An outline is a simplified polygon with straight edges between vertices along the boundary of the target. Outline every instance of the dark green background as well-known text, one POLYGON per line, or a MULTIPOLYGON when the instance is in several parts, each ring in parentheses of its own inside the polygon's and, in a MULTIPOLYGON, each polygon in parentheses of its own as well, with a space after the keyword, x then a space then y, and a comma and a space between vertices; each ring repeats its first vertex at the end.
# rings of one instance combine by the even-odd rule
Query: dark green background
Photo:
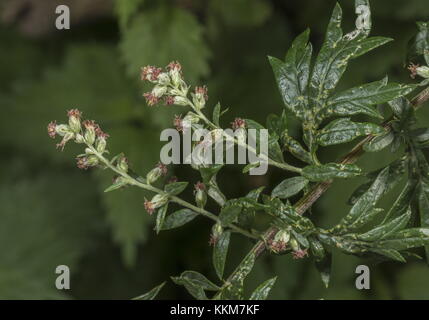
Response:
MULTIPOLYGON (((87 118, 96 119, 111 136, 108 148, 115 154, 121 151, 126 153, 135 171, 144 174, 158 162, 160 129, 171 127, 173 115, 186 112, 176 107, 147 107, 142 96, 145 89, 138 79, 139 67, 149 64, 164 66, 173 59, 182 62, 185 77, 193 84, 206 84, 209 89, 209 111, 218 100, 230 110, 222 120, 225 127, 236 116, 252 118, 263 124, 268 113, 280 113, 283 108, 266 56, 283 57, 293 38, 307 27, 311 27, 311 39, 316 48, 320 47, 334 1, 306 0, 179 0, 175 1, 141 0, 95 1, 93 6, 84 6, 86 0, 51 1, 3 1, 1 9, 0 49, 0 155, 0 299, 70 298, 75 299, 127 299, 140 294, 187 269, 196 270, 215 280, 208 240, 211 224, 200 217, 183 228, 154 235, 153 220, 142 207, 146 193, 131 188, 106 194, 102 192, 112 179, 111 173, 98 170, 80 171, 74 165, 74 158, 81 150, 69 143, 63 153, 55 150, 55 143, 46 135, 46 125, 50 120, 66 121, 66 109, 79 108, 87 118), (72 10, 71 30, 59 31, 54 28, 54 9, 57 4, 68 4, 72 10), (72 275, 70 292, 55 290, 55 267, 62 264, 69 265, 72 275)), ((325 290, 314 267, 306 260, 295 261, 288 256, 265 257, 258 262, 247 283, 249 291, 266 279, 279 275, 270 298, 277 299, 392 299, 429 298, 429 269, 423 262, 412 259, 408 264, 386 263, 371 266, 371 290, 361 291, 355 289, 355 267, 367 261, 334 252, 333 274, 330 288, 325 290)), ((428 0, 372 0, 373 34, 392 37, 394 41, 352 62, 340 84, 340 89, 383 78, 387 74, 393 81, 412 82, 404 66, 406 44, 416 31, 415 21, 429 19, 428 0)), ((312 210, 312 217, 320 226, 331 226, 347 211, 346 199, 362 180, 338 181, 312 210)), ((257 186, 266 185, 268 191, 287 175, 272 168, 265 176, 240 175, 241 166, 227 166, 219 175, 219 184, 229 197, 241 196, 257 186)), ((231 271, 251 245, 234 234, 226 272, 231 271)), ((366 155, 358 163, 368 170, 379 168, 400 154, 383 153, 366 155)), ((189 298, 185 290, 168 281, 158 298, 189 298)), ((355 19, 353 1, 343 0, 345 32, 353 29, 355 19)), ((180 166, 174 169, 179 179, 195 183, 200 178, 190 167, 180 166)), ((322 149, 322 160, 335 160, 353 145, 322 149)), ((429 113, 423 109, 418 115, 422 123, 429 124, 429 113)), ((291 121, 294 135, 300 135, 297 123, 291 121)), ((191 189, 184 196, 192 201, 191 189)), ((384 203, 396 197, 399 188, 384 203)), ((209 208, 215 211, 217 207, 210 202, 209 208)))

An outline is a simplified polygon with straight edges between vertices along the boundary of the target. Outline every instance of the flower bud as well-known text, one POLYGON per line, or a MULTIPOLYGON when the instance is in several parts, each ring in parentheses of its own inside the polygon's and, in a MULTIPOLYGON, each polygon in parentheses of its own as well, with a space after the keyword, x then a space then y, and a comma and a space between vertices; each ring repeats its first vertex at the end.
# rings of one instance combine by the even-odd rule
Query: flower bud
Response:
POLYGON ((160 163, 156 166, 156 167, 149 172, 146 177, 148 185, 149 184, 151 184, 157 181, 161 176, 165 176, 167 173, 167 168, 164 164, 160 163))
POLYGON ((127 171, 128 173, 128 159, 125 157, 120 157, 118 161, 117 162, 117 168, 122 171, 126 173, 127 171))
POLYGON ((61 125, 56 125, 55 129, 57 134, 61 136, 64 136, 69 133, 73 133, 72 132, 69 126, 64 124, 59 124, 61 125))
POLYGON ((300 250, 299 245, 296 239, 295 238, 291 238, 289 242, 290 245, 293 251, 297 251, 300 250))
POLYGON ((106 147, 107 143, 105 138, 103 136, 99 136, 96 141, 96 146, 97 152, 101 153, 101 154, 105 152, 106 147))
POLYGON ((158 82, 160 85, 164 85, 165 86, 169 85, 171 80, 168 74, 169 73, 163 72, 158 75, 158 82))
POLYGON ((210 237, 209 244, 213 246, 216 244, 223 232, 223 228, 221 224, 220 223, 216 223, 212 228, 212 232, 210 237))
POLYGON ((144 205, 147 212, 151 215, 152 215, 154 211, 158 208, 162 206, 168 202, 168 196, 166 195, 156 194, 150 201, 146 200, 145 199, 144 205))
POLYGON ((72 109, 67 112, 67 116, 69 117, 69 125, 71 130, 75 133, 76 133, 80 132, 81 128, 81 119, 82 113, 77 109, 72 109))
POLYGON ((154 97, 158 98, 162 97, 166 92, 167 94, 167 88, 166 86, 156 85, 152 90, 152 92, 151 92, 154 97))
POLYGON ((99 160, 97 156, 93 155, 89 155, 87 158, 87 162, 88 166, 93 167, 91 166, 96 166, 99 162, 99 160))
POLYGON ((182 106, 187 106, 189 103, 188 99, 182 96, 174 96, 174 104, 182 106))
POLYGON ((87 143, 91 145, 94 144, 96 136, 95 131, 94 129, 87 129, 85 132, 84 137, 87 143))
POLYGON ((85 141, 84 137, 80 134, 78 132, 75 137, 75 142, 79 144, 82 143, 86 142, 85 141))
POLYGON ((197 184, 195 184, 195 201, 198 207, 203 208, 205 207, 207 200, 206 188, 204 184, 200 182, 197 182, 197 184))
POLYGON ((427 66, 420 66, 422 67, 418 67, 416 70, 417 75, 418 75, 426 79, 429 78, 429 67, 427 66))

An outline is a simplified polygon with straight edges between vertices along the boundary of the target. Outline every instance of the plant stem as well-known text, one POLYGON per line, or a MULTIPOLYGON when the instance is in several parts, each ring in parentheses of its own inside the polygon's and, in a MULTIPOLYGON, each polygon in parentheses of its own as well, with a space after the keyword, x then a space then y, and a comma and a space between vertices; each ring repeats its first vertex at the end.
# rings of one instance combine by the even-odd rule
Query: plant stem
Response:
MULTIPOLYGON (((120 170, 111 164, 109 160, 107 159, 101 154, 91 145, 87 144, 87 145, 96 156, 110 169, 119 175, 126 179, 126 181, 130 184, 155 193, 160 194, 164 194, 168 195, 169 199, 174 202, 214 221, 217 223, 221 223, 220 219, 214 214, 202 208, 200 208, 176 196, 169 195, 164 191, 148 184, 143 183, 132 177, 127 173, 120 170)), ((259 239, 258 237, 247 231, 233 224, 228 224, 227 226, 236 232, 253 239, 259 239)))
MULTIPOLYGON (((329 188, 333 184, 333 179, 328 181, 322 182, 317 184, 298 201, 294 206, 297 213, 301 215, 305 213, 329 188)), ((265 242, 269 240, 272 240, 278 231, 277 227, 270 227, 264 232, 263 237, 265 241, 259 240, 252 248, 243 259, 242 262, 251 255, 255 255, 255 258, 259 257, 266 249, 265 242)), ((357 161, 358 158, 364 153, 363 146, 375 137, 371 135, 368 135, 346 154, 340 161, 341 164, 351 164, 357 161)), ((411 103, 416 110, 424 103, 429 100, 429 87, 427 87, 411 100, 411 103)), ((228 278, 225 283, 228 284, 230 280, 234 277, 239 270, 237 267, 228 278)), ((381 124, 387 130, 391 130, 390 119, 381 124)), ((224 285, 219 292, 224 288, 224 285)))

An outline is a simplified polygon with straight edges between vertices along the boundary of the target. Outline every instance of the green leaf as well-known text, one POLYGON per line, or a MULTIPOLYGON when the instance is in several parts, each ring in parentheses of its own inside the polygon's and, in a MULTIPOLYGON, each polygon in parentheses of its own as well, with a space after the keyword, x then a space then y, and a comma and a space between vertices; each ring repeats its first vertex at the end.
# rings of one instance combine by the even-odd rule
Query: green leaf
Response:
POLYGON ((378 176, 372 184, 368 191, 363 194, 356 202, 351 209, 348 215, 347 215, 341 220, 340 225, 344 226, 348 228, 359 219, 370 213, 378 201, 385 192, 387 187, 387 182, 389 171, 389 167, 387 167, 381 171, 378 176))
POLYGON ((179 194, 187 187, 188 183, 189 182, 176 182, 172 183, 166 184, 164 190, 170 195, 177 195, 179 194))
POLYGON ((272 67, 279 90, 285 106, 287 108, 299 118, 302 119, 304 112, 302 107, 305 101, 305 93, 309 76, 310 60, 311 59, 312 47, 310 43, 308 43, 309 35, 309 31, 308 29, 297 37, 294 41, 285 58, 285 62, 273 57, 268 57, 270 63, 272 67))
POLYGON ((197 299, 202 300, 206 300, 207 298, 204 290, 214 291, 218 291, 220 288, 207 279, 206 277, 199 273, 194 271, 185 271, 178 277, 171 277, 174 283, 179 285, 183 285, 191 295, 197 299))
POLYGON ((148 65, 165 66, 171 61, 176 60, 180 62, 188 80, 194 82, 203 76, 207 75, 209 71, 208 61, 209 55, 209 51, 203 37, 203 29, 194 15, 185 10, 175 6, 158 6, 154 9, 150 9, 146 10, 133 19, 129 27, 123 31, 123 38, 120 44, 120 48, 130 76, 135 77, 137 76, 142 66, 148 65), (171 44, 174 44, 174 50, 171 50, 171 44))
POLYGON ((288 151, 297 158, 304 162, 309 163, 307 164, 312 164, 312 159, 310 153, 304 149, 300 143, 293 138, 287 135, 283 135, 282 140, 284 146, 287 150, 288 151))
POLYGON ((429 244, 429 229, 425 228, 410 228, 412 229, 407 229, 396 233, 392 235, 387 239, 379 241, 375 243, 379 248, 398 250, 398 251, 410 249, 412 248, 425 246, 429 244))
POLYGON ((233 276, 230 280, 230 285, 223 289, 221 293, 221 297, 228 299, 243 299, 243 284, 245 279, 253 268, 255 260, 255 256, 252 252, 245 257, 237 268, 233 276))
POLYGON ((278 197, 282 199, 288 198, 298 193, 307 186, 308 182, 309 182, 306 178, 298 176, 298 177, 289 178, 284 180, 278 185, 274 188, 271 194, 272 197, 278 197))
POLYGON ((122 179, 117 179, 117 182, 114 183, 110 186, 104 190, 105 193, 113 191, 119 189, 123 187, 128 184, 122 179))
POLYGON ((163 206, 157 210, 156 224, 155 229, 157 234, 158 233, 162 230, 163 230, 163 225, 164 221, 168 208, 168 202, 167 204, 163 206))
POLYGON ((213 252, 213 264, 217 275, 221 280, 223 277, 223 275, 226 258, 228 251, 231 233, 227 231, 223 232, 217 241, 214 247, 213 252))
POLYGON ((242 207, 240 204, 233 200, 228 200, 222 209, 219 215, 219 218, 223 226, 227 226, 228 224, 233 223, 238 216, 241 212, 242 211, 242 207))
POLYGON ((385 148, 390 145, 393 141, 395 137, 394 133, 391 131, 385 133, 375 137, 370 141, 369 142, 364 144, 363 149, 367 152, 377 152, 385 148))
POLYGON ((386 215, 383 221, 383 223, 390 220, 395 218, 405 213, 408 209, 412 200, 413 200, 416 193, 417 187, 415 182, 411 180, 412 181, 408 181, 401 193, 398 197, 389 211, 386 215))
POLYGON ((377 254, 382 255, 392 260, 404 263, 406 262, 405 258, 396 250, 390 249, 370 248, 369 250, 377 254))
POLYGON ((268 152, 269 158, 275 161, 282 162, 284 162, 283 154, 281 150, 280 146, 278 142, 278 139, 279 138, 270 136, 268 140, 268 152))
POLYGON ((392 82, 388 83, 388 79, 386 76, 384 79, 352 88, 334 95, 327 101, 326 114, 349 115, 354 115, 360 113, 381 118, 377 111, 373 111, 368 107, 375 105, 388 102, 409 93, 416 88, 414 85, 408 85, 393 83, 392 82))
POLYGON ((385 131, 381 126, 371 123, 359 123, 353 122, 348 118, 344 118, 335 120, 330 123, 324 128, 318 132, 317 138, 319 145, 325 146, 334 145, 349 142, 353 140, 358 137, 371 134, 376 135, 384 133, 385 131))
POLYGON ((203 275, 195 271, 185 271, 181 274, 181 276, 179 277, 188 279, 204 289, 204 290, 213 291, 218 291, 220 288, 209 280, 203 275))
POLYGON ((429 58, 428 54, 429 44, 429 24, 426 22, 417 22, 417 24, 419 31, 410 41, 408 45, 407 58, 408 61, 415 61, 422 56, 423 56, 427 64, 429 64, 429 58))
POLYGON ((320 274, 322 281, 327 289, 329 286, 330 279, 331 275, 332 261, 332 255, 331 253, 326 251, 326 253, 322 259, 316 259, 315 261, 315 265, 320 274))
POLYGON ((163 287, 165 284, 165 282, 163 282, 163 283, 157 286, 148 292, 142 295, 136 297, 131 300, 152 300, 157 296, 159 292, 163 287))
MULTIPOLYGON (((419 188, 418 203, 419 207, 420 219, 420 223, 421 227, 424 227, 429 228, 429 198, 427 192, 427 186, 423 183, 422 183, 419 188)), ((429 263, 429 246, 425 246, 425 250, 427 262, 429 263)))
POLYGON ((125 1, 119 0, 115 0, 115 10, 118 17, 121 28, 125 28, 127 26, 130 19, 138 10, 138 9, 144 2, 144 0, 129 0, 125 1))
POLYGON ((359 240, 368 241, 375 241, 384 239, 406 227, 411 217, 411 210, 408 210, 408 212, 396 218, 385 224, 383 224, 363 234, 357 236, 359 240))
POLYGON ((168 230, 180 227, 187 223, 191 221, 199 214, 189 209, 182 209, 177 211, 176 211, 168 216, 166 217, 161 230, 168 230))
POLYGON ((266 300, 269 294, 277 279, 277 277, 275 277, 268 280, 267 280, 257 287, 253 292, 249 300, 266 300))
POLYGON ((219 102, 218 102, 214 108, 213 113, 213 117, 212 115, 213 122, 216 126, 220 126, 219 124, 220 118, 221 106, 219 102))
POLYGON ((357 166, 353 164, 345 164, 330 163, 322 165, 313 165, 307 166, 303 168, 302 175, 306 178, 311 181, 326 181, 335 178, 350 178, 358 176, 361 174, 361 169, 357 166))

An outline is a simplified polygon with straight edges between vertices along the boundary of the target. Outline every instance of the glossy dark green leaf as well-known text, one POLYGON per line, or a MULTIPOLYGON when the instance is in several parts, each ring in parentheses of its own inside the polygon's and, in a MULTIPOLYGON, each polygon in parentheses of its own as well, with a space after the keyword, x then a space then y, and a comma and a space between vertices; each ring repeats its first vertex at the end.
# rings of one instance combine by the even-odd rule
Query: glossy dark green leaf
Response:
POLYGON ((312 163, 312 159, 310 153, 304 149, 300 143, 293 138, 287 135, 283 135, 282 137, 282 141, 283 145, 286 149, 289 152, 294 156, 302 161, 307 163, 310 164, 312 163))
POLYGON ((308 43, 309 35, 309 31, 308 29, 295 39, 285 58, 285 62, 273 57, 268 57, 273 70, 280 93, 286 108, 287 108, 298 117, 302 119, 303 113, 303 103, 305 100, 305 92, 307 85, 309 74, 310 61, 312 50, 312 46, 308 43))
POLYGON ((136 297, 131 300, 153 300, 158 294, 165 284, 165 282, 163 282, 163 283, 157 286, 148 292, 142 295, 136 297))
POLYGON ((279 138, 270 136, 268 140, 268 152, 269 158, 275 161, 282 162, 284 162, 283 154, 281 150, 280 146, 278 142, 278 139, 279 138))
POLYGON ((394 138, 394 133, 391 131, 385 133, 375 137, 370 141, 368 143, 364 144, 363 149, 367 152, 377 152, 385 148, 391 144, 393 142, 394 138))
POLYGON ((222 209, 219 215, 219 218, 223 226, 227 226, 228 224, 233 223, 240 213, 241 213, 242 209, 242 205, 233 200, 228 200, 222 209))
POLYGON ((214 247, 213 252, 213 264, 217 275, 221 280, 223 277, 223 275, 226 258, 228 251, 230 241, 230 237, 231 233, 228 231, 224 232, 223 232, 217 241, 214 247))
POLYGON ((267 280, 257 287, 253 292, 249 300, 266 300, 270 292, 276 281, 277 277, 275 277, 268 280, 267 280))
POLYGON ((353 164, 345 164, 330 163, 322 165, 311 165, 303 168, 302 175, 306 178, 311 181, 325 181, 330 180, 334 178, 350 178, 358 176, 361 174, 361 169, 357 166, 353 164))
POLYGON ((216 291, 220 289, 220 288, 209 280, 203 275, 195 271, 184 271, 180 276, 180 278, 184 278, 188 279, 204 289, 205 290, 212 291, 216 291))
POLYGON ((255 260, 255 256, 252 252, 245 257, 237 268, 233 276, 230 280, 230 285, 226 287, 223 291, 222 296, 228 299, 243 299, 243 284, 245 279, 253 268, 255 260))
POLYGON ((365 241, 375 241, 384 239, 406 227, 411 217, 411 209, 408 212, 396 218, 385 224, 383 224, 363 234, 358 235, 358 239, 365 241))
POLYGON ((190 295, 199 300, 207 300, 207 297, 203 288, 202 287, 191 280, 186 278, 178 277, 171 277, 172 280, 175 284, 184 286, 187 291, 188 291, 190 295))
POLYGON ((401 253, 396 250, 390 249, 371 248, 368 250, 375 253, 386 257, 395 261, 401 262, 404 263, 406 262, 405 258, 401 255, 401 253))
POLYGON ((428 22, 417 22, 417 26, 419 30, 417 34, 411 39, 408 45, 407 56, 407 62, 414 62, 419 61, 420 56, 423 56, 427 64, 429 64, 429 58, 428 54, 429 46, 429 26, 428 22))
POLYGON ((412 200, 413 200, 416 193, 416 191, 417 187, 415 182, 413 181, 408 181, 404 188, 401 192, 400 194, 395 201, 393 205, 386 215, 382 223, 386 223, 385 222, 395 218, 405 213, 408 209, 412 200))
POLYGON ((379 174, 377 178, 372 184, 368 191, 363 194, 357 201, 353 206, 348 214, 341 220, 340 225, 344 226, 347 228, 355 222, 361 217, 369 213, 374 207, 377 202, 385 192, 387 187, 387 181, 389 173, 389 167, 385 167, 379 174))
POLYGON ((384 133, 385 131, 381 126, 371 123, 357 123, 352 121, 348 118, 341 118, 333 121, 321 130, 319 131, 317 136, 317 140, 320 145, 325 146, 334 145, 349 142, 353 140, 358 137, 371 134, 374 135, 378 135, 384 133))
POLYGON ((332 263, 332 255, 330 252, 326 252, 326 253, 323 258, 315 260, 315 265, 317 269, 320 274, 322 281, 324 284, 326 288, 328 288, 330 280, 331 275, 332 263))
POLYGON ((175 182, 167 184, 166 184, 164 189, 168 194, 173 195, 177 195, 179 194, 187 187, 188 183, 189 182, 175 182))
POLYGON ((392 235, 387 239, 376 242, 377 246, 384 249, 391 249, 400 251, 409 249, 419 247, 425 246, 429 244, 429 229, 423 228, 411 228, 396 233, 392 235))
POLYGON ((166 217, 162 226, 162 230, 168 230, 180 227, 187 223, 191 221, 199 214, 189 209, 182 209, 177 211, 176 211, 166 217))
POLYGON ((334 95, 334 96, 329 99, 327 103, 327 114, 350 115, 361 113, 367 114, 373 116, 377 116, 378 113, 372 112, 368 108, 368 107, 390 101, 407 94, 414 90, 415 86, 400 84, 389 82, 387 76, 384 79, 352 88, 334 95))
MULTIPOLYGON (((429 228, 429 199, 427 191, 427 186, 423 183, 422 183, 419 188, 418 201, 419 204, 420 222, 421 227, 429 228)), ((425 246, 425 250, 427 262, 429 263, 429 246, 425 246)))
POLYGON ((271 194, 272 197, 277 197, 283 199, 288 198, 300 192, 307 185, 309 181, 305 178, 300 176, 296 177, 290 178, 284 180, 278 185, 274 188, 271 194))
POLYGON ((245 119, 246 125, 248 129, 254 129, 258 130, 265 129, 264 126, 263 126, 257 122, 251 119, 245 119))
POLYGON ((157 210, 156 224, 155 227, 156 233, 159 233, 163 228, 163 226, 165 218, 168 208, 168 203, 166 204, 157 210))

